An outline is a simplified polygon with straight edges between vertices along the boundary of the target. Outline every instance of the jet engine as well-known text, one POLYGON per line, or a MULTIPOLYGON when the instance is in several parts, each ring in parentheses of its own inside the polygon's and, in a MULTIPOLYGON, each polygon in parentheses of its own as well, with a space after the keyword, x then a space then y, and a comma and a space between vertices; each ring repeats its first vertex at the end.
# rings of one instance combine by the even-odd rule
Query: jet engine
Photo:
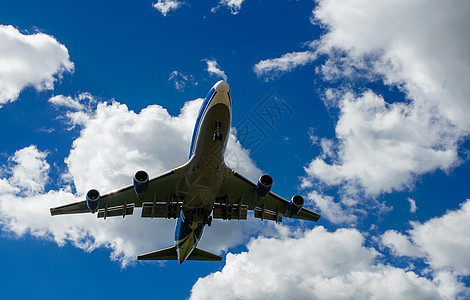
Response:
POLYGON ((267 196, 269 193, 271 189, 273 182, 273 178, 268 175, 263 175, 259 178, 257 186, 256 191, 258 195, 259 196, 263 198, 267 196))
POLYGON ((147 190, 149 179, 147 172, 141 170, 137 172, 136 173, 134 177, 133 182, 134 189, 137 195, 142 195, 147 190))
POLYGON ((91 212, 94 213, 98 210, 99 206, 100 196, 99 192, 95 189, 92 189, 88 191, 86 195, 86 203, 91 212))
POLYGON ((304 203, 304 201, 303 197, 299 195, 294 195, 296 196, 293 196, 287 210, 287 214, 286 215, 290 217, 295 215, 299 213, 304 203))

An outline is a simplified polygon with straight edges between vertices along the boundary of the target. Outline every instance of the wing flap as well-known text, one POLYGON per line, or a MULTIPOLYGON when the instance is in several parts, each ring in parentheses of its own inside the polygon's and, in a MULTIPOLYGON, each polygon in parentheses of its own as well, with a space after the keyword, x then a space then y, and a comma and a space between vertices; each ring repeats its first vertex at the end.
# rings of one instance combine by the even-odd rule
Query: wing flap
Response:
POLYGON ((180 214, 182 204, 179 202, 159 202, 161 203, 156 202, 152 203, 152 202, 143 203, 141 218, 177 218, 180 214))
POLYGON ((262 220, 269 220, 277 222, 275 223, 282 222, 282 217, 283 215, 281 213, 272 211, 270 210, 264 209, 260 207, 256 207, 254 211, 254 216, 255 218, 259 218, 262 220))
POLYGON ((127 215, 132 215, 134 211, 134 205, 128 205, 125 210, 123 206, 114 207, 107 209, 109 208, 100 209, 97 214, 97 218, 102 218, 106 219, 108 217, 120 216, 124 217, 127 215))

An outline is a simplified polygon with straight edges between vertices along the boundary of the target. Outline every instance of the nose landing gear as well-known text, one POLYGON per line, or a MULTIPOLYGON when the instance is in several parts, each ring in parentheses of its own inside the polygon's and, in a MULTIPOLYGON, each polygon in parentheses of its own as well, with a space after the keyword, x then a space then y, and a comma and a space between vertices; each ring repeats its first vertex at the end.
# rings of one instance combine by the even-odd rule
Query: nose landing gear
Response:
POLYGON ((215 122, 215 126, 213 140, 216 141, 222 141, 223 137, 223 135, 221 132, 220 134, 221 122, 215 122))
POLYGON ((206 225, 211 226, 212 218, 212 216, 209 216, 203 220, 203 225, 206 225))

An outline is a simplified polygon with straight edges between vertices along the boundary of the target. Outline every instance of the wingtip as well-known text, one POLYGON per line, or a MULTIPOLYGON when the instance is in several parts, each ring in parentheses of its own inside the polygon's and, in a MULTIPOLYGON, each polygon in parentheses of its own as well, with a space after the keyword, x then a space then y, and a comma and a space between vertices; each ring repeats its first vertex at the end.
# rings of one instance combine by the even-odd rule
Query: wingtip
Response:
POLYGON ((62 211, 60 209, 56 208, 50 208, 50 212, 51 216, 56 216, 62 214, 62 211))

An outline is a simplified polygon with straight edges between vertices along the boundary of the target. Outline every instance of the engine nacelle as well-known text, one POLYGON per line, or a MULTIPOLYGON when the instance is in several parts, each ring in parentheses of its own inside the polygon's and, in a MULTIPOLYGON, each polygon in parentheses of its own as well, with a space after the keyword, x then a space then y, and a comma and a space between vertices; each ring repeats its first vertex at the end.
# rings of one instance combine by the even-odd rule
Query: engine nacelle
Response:
POLYGON ((273 179, 268 175, 263 175, 259 178, 257 186, 256 191, 258 195, 259 196, 263 198, 267 196, 269 193, 271 189, 273 183, 273 179))
POLYGON ((134 189, 137 195, 139 195, 143 194, 147 190, 149 179, 147 172, 141 170, 137 172, 136 173, 134 177, 133 182, 134 189))
POLYGON ((299 213, 304 203, 304 199, 303 197, 299 195, 294 195, 296 196, 293 196, 290 203, 289 204, 286 215, 290 217, 293 216, 294 216, 299 213))
POLYGON ((86 195, 86 202, 87 206, 93 214, 94 213, 99 209, 100 196, 99 192, 95 189, 92 189, 88 191, 86 195))

